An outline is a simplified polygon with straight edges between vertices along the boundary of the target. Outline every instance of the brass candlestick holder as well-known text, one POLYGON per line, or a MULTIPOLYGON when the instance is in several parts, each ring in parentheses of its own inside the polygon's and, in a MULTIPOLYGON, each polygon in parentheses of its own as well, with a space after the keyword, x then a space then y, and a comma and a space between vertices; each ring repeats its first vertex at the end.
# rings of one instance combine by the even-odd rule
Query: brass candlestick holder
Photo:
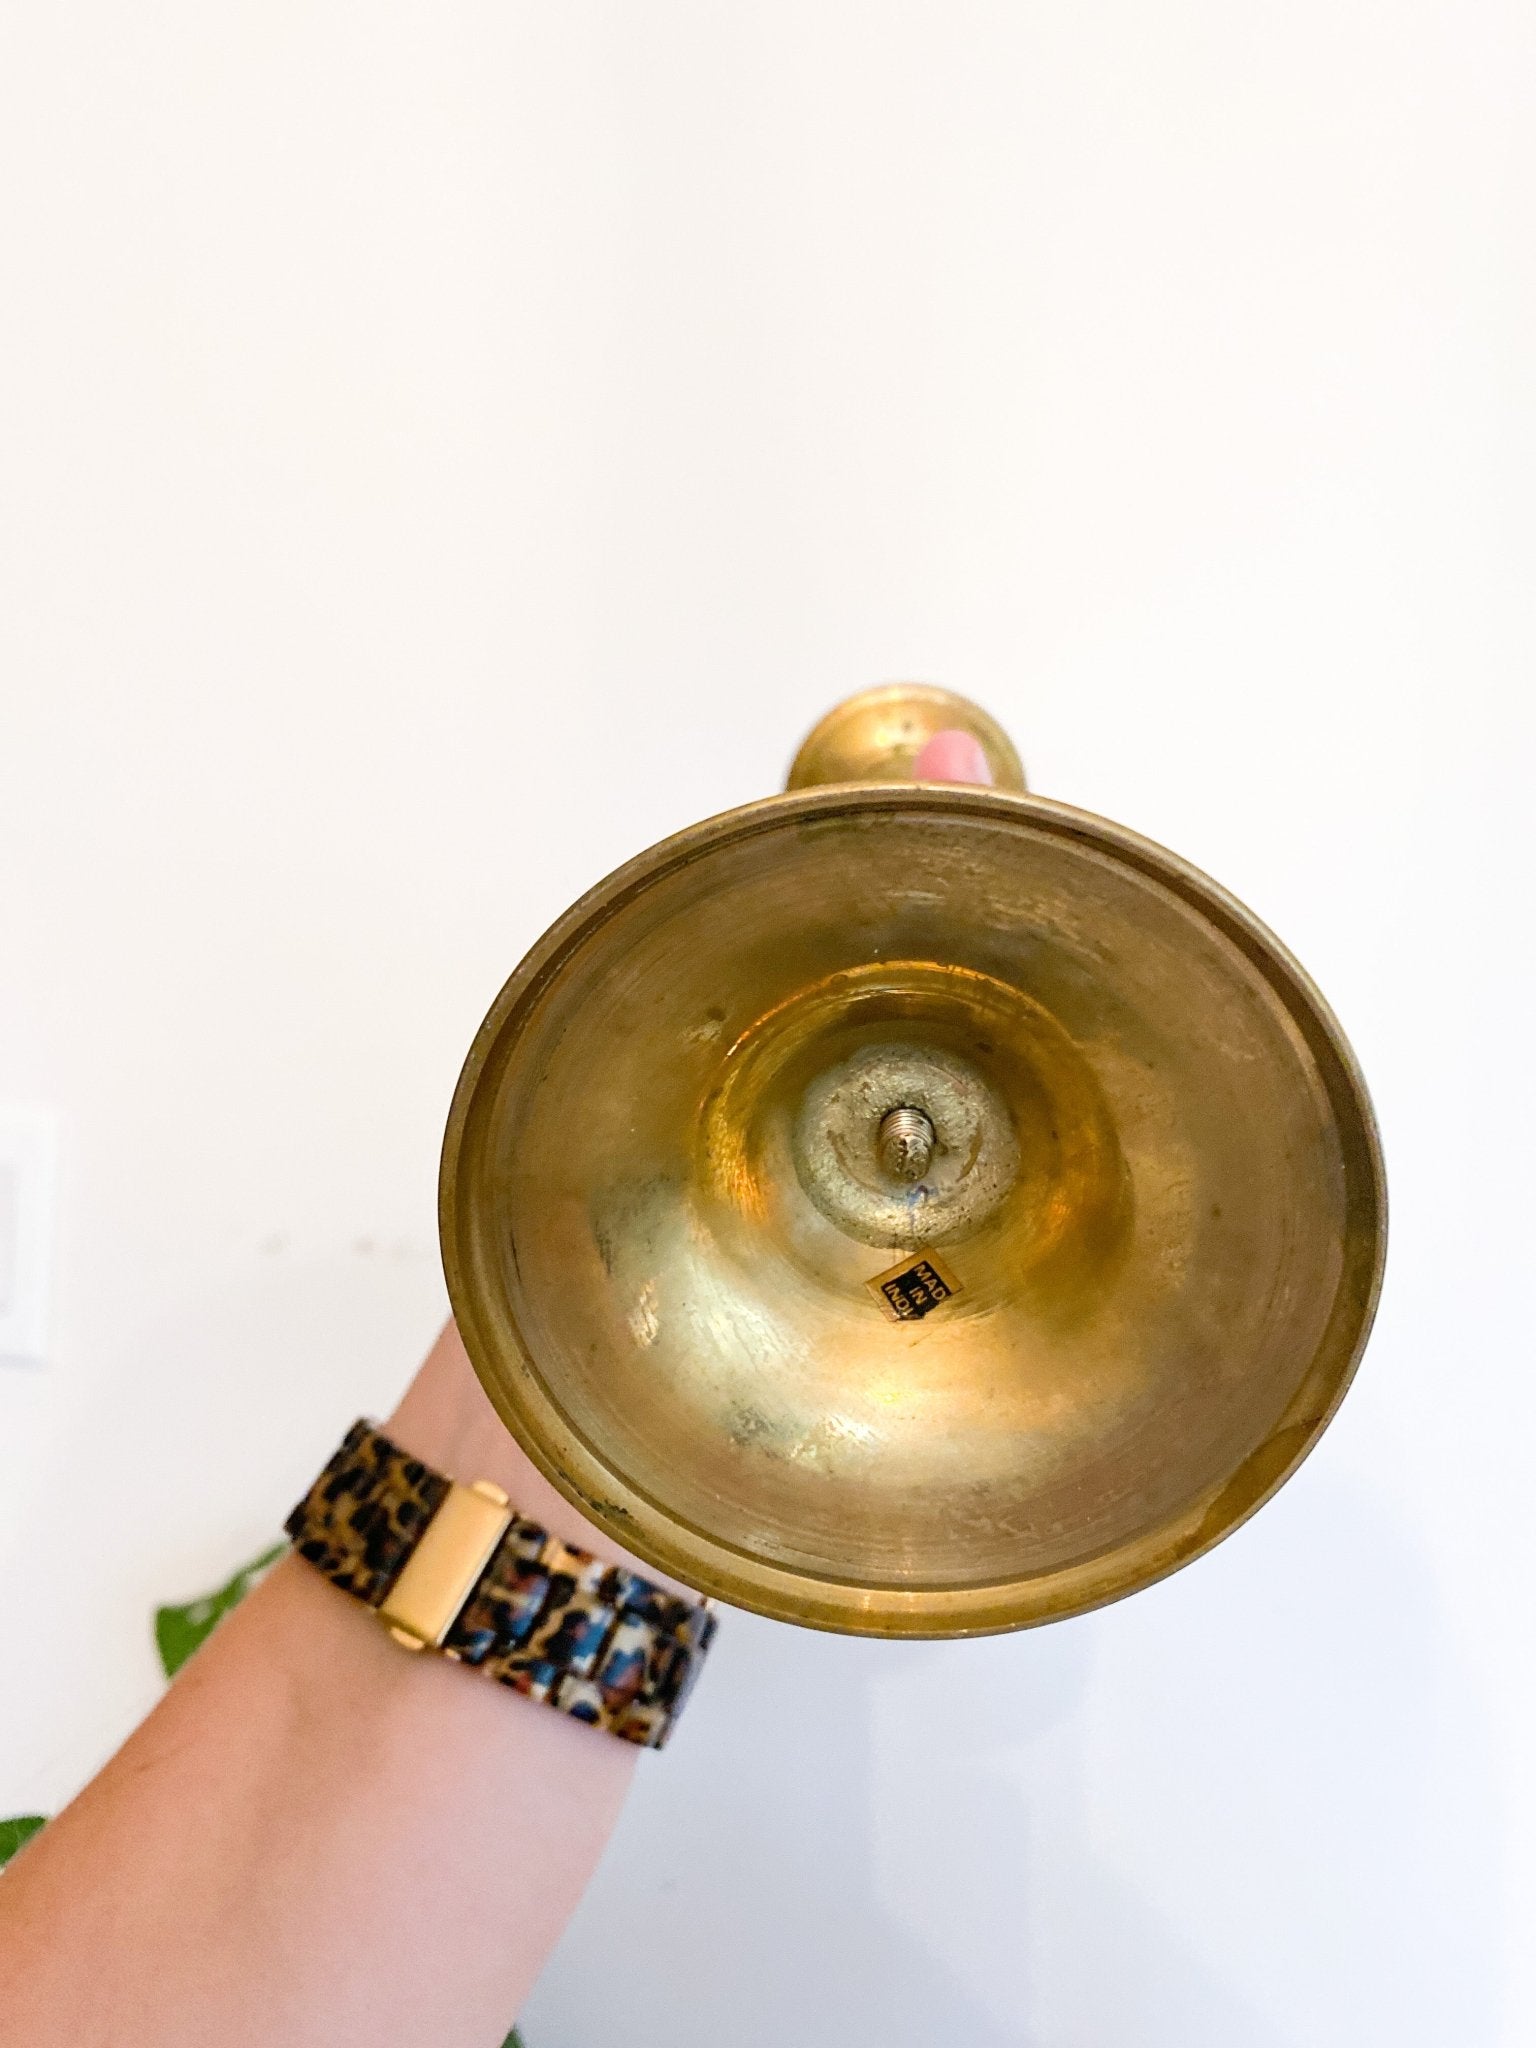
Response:
POLYGON ((470 1356, 499 1414, 553 1481, 616 1541, 705 1593, 803 1625, 888 1636, 951 1636, 1014 1628, 1082 1611, 1143 1587, 1216 1543, 1281 1485, 1325 1427, 1347 1387, 1374 1314, 1384 1255, 1384 1178, 1371 1105, 1345 1036, 1303 971, 1253 914, 1183 860, 1122 827, 1026 791, 1017 753, 987 714, 949 692, 903 684, 838 705, 801 747, 786 792, 703 822, 640 855, 590 891, 539 940, 501 991, 471 1048, 448 1120, 441 1180, 441 1239, 452 1302, 470 1356), (996 778, 991 788, 912 780, 923 742, 944 727, 973 734, 996 778))

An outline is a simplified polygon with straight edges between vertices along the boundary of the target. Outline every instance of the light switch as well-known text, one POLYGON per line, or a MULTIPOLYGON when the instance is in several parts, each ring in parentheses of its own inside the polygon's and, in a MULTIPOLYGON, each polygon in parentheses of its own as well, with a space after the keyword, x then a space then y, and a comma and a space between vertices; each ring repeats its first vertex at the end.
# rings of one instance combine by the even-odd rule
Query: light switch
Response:
POLYGON ((49 1279, 52 1248, 57 1127, 55 1115, 47 1108, 0 1105, 0 1363, 40 1363, 46 1358, 49 1279))

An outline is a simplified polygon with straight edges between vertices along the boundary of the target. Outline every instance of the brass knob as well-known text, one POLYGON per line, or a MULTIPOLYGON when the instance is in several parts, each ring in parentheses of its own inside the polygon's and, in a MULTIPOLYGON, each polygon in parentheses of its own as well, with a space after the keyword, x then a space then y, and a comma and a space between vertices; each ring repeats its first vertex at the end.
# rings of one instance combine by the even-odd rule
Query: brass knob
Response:
POLYGON ((968 733, 980 744, 996 788, 1022 792, 1027 786, 1020 757, 1004 729, 983 709, 957 693, 932 685, 900 682, 868 690, 844 700, 827 713, 803 742, 791 767, 786 786, 792 791, 830 783, 913 780, 915 764, 925 744, 942 730, 968 733))

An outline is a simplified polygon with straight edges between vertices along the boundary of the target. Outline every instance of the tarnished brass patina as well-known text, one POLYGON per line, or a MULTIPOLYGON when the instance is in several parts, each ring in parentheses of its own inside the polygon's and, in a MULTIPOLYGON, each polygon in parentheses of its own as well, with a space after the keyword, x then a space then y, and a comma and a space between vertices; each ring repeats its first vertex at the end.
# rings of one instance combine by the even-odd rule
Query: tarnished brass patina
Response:
POLYGON ((704 1592, 799 1623, 870 1634, 944 1636, 1011 1628, 1077 1612, 1142 1587, 1208 1548, 1272 1494, 1322 1431, 1347 1386, 1373 1314, 1385 1244, 1383 1171, 1367 1096, 1344 1036, 1301 969, 1250 912, 1182 860, 1113 823, 1029 794, 1009 743, 977 709, 940 691, 871 692, 829 715, 801 751, 795 780, 813 784, 704 822, 641 855, 592 890, 540 940, 503 989, 470 1050, 445 1137, 440 1222, 450 1293, 467 1348, 498 1411, 551 1479, 619 1542, 704 1592), (955 725, 974 732, 1010 789, 864 779, 870 766, 908 773, 927 734, 955 725))

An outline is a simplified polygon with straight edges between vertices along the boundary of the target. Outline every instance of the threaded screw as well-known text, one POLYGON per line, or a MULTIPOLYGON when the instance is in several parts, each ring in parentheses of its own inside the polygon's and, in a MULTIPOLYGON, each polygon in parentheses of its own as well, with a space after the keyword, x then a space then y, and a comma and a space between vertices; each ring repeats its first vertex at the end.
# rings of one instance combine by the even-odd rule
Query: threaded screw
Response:
POLYGON ((923 1180, 931 1163, 936 1144, 936 1134, 931 1119, 920 1109, 903 1105, 890 1110, 882 1119, 877 1134, 877 1147, 883 1170, 895 1180, 911 1183, 923 1180))

